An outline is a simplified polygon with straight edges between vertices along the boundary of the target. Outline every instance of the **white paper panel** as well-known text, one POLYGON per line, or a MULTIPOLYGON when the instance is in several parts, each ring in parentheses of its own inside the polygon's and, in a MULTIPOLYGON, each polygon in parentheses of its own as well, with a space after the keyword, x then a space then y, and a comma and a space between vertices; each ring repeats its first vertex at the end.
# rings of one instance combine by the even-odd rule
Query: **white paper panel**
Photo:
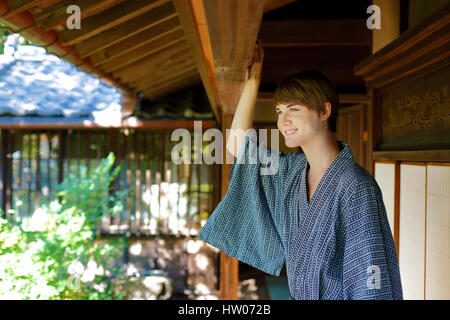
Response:
POLYGON ((395 195, 394 191, 395 181, 395 164, 385 163, 375 163, 375 178, 382 192, 383 200, 386 210, 387 215, 392 234, 394 234, 394 203, 395 195))
POLYGON ((450 166, 441 166, 429 165, 427 169, 427 217, 426 268, 426 299, 450 299, 450 166))
POLYGON ((399 260, 404 299, 424 299, 424 282, 425 236, 425 178, 426 166, 403 164, 400 167, 400 223, 399 256, 399 260))

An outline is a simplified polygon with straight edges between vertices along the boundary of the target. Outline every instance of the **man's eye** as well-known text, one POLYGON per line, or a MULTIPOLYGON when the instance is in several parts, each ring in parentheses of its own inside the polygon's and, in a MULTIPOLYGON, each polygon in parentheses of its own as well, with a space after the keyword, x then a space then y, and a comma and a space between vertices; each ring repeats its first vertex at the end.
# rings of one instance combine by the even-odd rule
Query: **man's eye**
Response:
POLYGON ((291 108, 290 111, 297 111, 300 109, 296 108, 291 108))

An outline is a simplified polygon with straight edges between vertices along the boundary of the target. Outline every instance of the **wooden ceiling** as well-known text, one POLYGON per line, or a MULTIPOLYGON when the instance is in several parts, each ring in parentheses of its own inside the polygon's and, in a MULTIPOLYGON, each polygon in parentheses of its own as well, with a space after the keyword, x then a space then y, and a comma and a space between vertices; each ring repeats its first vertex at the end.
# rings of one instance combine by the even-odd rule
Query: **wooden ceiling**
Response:
POLYGON ((47 47, 48 51, 56 54, 122 90, 132 97, 139 93, 152 100, 187 87, 203 84, 217 118, 220 122, 222 112, 233 113, 240 97, 246 69, 251 62, 254 44, 260 32, 265 53, 261 88, 265 91, 272 91, 278 81, 289 74, 304 68, 316 68, 323 71, 345 91, 357 91, 364 87, 363 81, 352 74, 353 66, 370 54, 371 40, 363 19, 359 18, 341 19, 337 17, 311 20, 305 19, 283 19, 283 10, 313 0, 131 0, 0 0, 0 23, 20 32, 36 44, 47 47), (74 4, 81 9, 81 28, 70 30, 66 27, 67 7, 74 4), (276 15, 281 12, 281 18, 276 15))

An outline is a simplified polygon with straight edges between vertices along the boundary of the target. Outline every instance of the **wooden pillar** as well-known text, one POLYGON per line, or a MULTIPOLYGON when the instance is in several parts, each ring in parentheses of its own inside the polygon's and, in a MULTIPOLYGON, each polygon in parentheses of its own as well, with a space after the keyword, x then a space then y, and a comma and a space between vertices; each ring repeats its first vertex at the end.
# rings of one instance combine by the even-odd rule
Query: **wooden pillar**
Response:
MULTIPOLYGON (((226 135, 226 129, 231 127, 232 118, 238 104, 245 82, 247 68, 251 64, 261 22, 264 11, 265 1, 259 0, 173 0, 179 19, 192 53, 195 62, 216 118, 222 125, 222 133, 226 135)), ((220 258, 220 299, 237 299, 238 279, 238 262, 225 254, 221 253, 220 258)), ((222 197, 224 196, 228 187, 228 175, 231 168, 231 164, 222 164, 222 197)), ((226 158, 226 139, 224 139, 223 152, 226 158)))
MULTIPOLYGON (((235 259, 221 251, 220 254, 220 300, 237 300, 239 271, 238 268, 238 260, 235 259)), ((227 191, 229 184, 228 180, 232 165, 225 162, 227 150, 226 149, 226 129, 230 129, 233 116, 233 114, 226 113, 222 113, 222 133, 225 138, 223 140, 223 164, 221 167, 221 179, 222 183, 221 194, 223 199, 227 191)))
POLYGON ((400 0, 373 0, 373 4, 379 6, 380 10, 381 22, 380 29, 373 29, 372 48, 372 53, 374 53, 386 45, 394 40, 399 37, 400 33, 400 0))

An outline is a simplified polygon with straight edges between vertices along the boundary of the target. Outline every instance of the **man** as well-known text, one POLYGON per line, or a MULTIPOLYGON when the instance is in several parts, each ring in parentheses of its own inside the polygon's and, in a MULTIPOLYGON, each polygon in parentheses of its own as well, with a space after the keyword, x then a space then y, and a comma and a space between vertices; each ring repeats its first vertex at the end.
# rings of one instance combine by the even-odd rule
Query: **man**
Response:
POLYGON ((337 140, 335 136, 338 100, 336 89, 324 75, 316 71, 302 71, 283 80, 276 89, 274 97, 278 119, 277 125, 283 136, 288 147, 301 147, 304 153, 285 154, 262 147, 257 148, 256 164, 244 160, 252 156, 252 148, 257 142, 252 126, 254 107, 258 90, 263 57, 262 47, 257 44, 252 65, 232 123, 227 149, 237 158, 231 170, 229 189, 200 233, 200 238, 231 256, 270 274, 278 275, 285 261, 291 299, 403 299, 396 250, 386 215, 380 189, 372 176, 355 162, 348 144, 337 140), (259 160, 261 153, 269 153, 272 159, 272 152, 278 153, 279 165, 278 172, 271 175, 260 174, 263 163, 259 160))

